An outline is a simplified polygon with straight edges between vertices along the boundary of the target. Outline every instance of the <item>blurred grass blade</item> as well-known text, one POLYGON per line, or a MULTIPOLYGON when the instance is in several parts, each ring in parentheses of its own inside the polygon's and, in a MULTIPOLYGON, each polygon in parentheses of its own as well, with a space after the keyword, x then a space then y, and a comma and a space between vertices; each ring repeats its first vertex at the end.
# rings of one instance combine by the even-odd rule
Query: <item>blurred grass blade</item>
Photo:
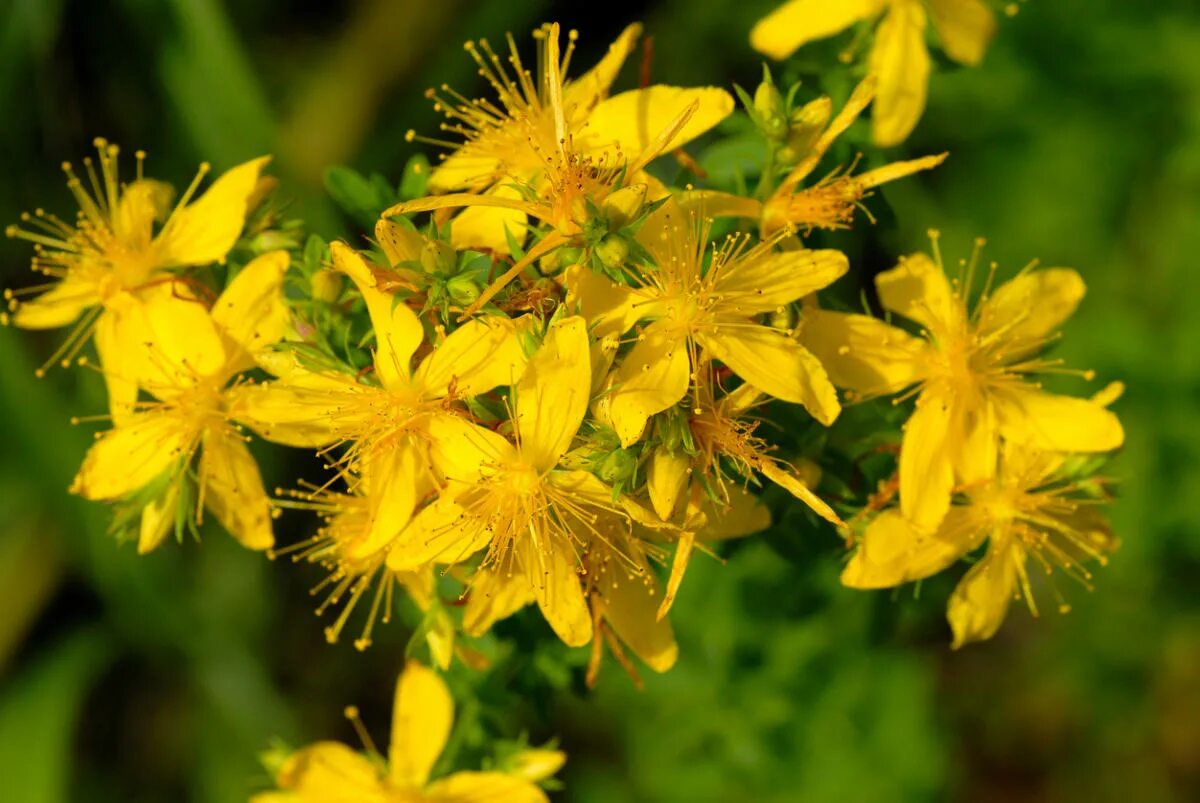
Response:
POLYGON ((74 632, 62 638, 47 652, 28 665, 0 696, 0 770, 5 800, 24 803, 59 803, 69 800, 72 738, 87 691, 112 656, 111 646, 99 629, 74 632))

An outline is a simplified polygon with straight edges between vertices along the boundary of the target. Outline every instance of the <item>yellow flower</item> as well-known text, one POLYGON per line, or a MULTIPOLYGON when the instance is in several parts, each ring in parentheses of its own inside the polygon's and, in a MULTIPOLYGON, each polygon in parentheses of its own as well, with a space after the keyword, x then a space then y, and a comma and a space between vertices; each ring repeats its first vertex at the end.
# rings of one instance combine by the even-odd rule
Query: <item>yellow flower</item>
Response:
POLYGON ((433 618, 425 638, 436 663, 443 669, 447 669, 453 656, 455 628, 440 606, 436 606, 434 567, 430 565, 409 571, 393 571, 386 566, 386 550, 369 547, 374 514, 382 504, 373 498, 389 483, 353 478, 347 483, 355 492, 341 493, 323 488, 310 491, 291 492, 288 499, 277 500, 276 505, 315 511, 323 517, 324 524, 315 536, 291 546, 273 551, 272 556, 291 554, 294 560, 318 564, 329 570, 329 577, 313 590, 327 591, 316 612, 318 616, 331 608, 342 607, 336 619, 325 631, 327 641, 335 643, 360 601, 375 587, 369 603, 369 613, 355 647, 362 651, 370 646, 373 630, 381 614, 384 625, 390 621, 396 586, 400 586, 420 610, 433 618))
POLYGON ((848 269, 847 257, 834 250, 799 250, 776 252, 772 239, 749 248, 747 236, 731 236, 705 260, 710 222, 668 200, 645 224, 638 236, 656 260, 656 268, 641 271, 633 288, 618 285, 580 265, 568 271, 569 299, 578 303, 582 314, 597 326, 597 335, 620 334, 641 319, 652 321, 638 335, 636 344, 611 375, 611 387, 603 398, 605 414, 625 447, 639 441, 650 417, 678 404, 707 358, 719 360, 745 381, 772 397, 803 405, 819 421, 828 426, 841 411, 834 390, 818 360, 788 332, 758 319, 832 283, 848 269))
MULTIPOLYGON (((389 555, 389 565, 399 571, 431 562, 458 563, 486 548, 482 567, 506 578, 520 578, 492 596, 489 623, 520 608, 533 598, 556 633, 569 646, 587 644, 594 632, 578 570, 580 554, 592 545, 599 518, 613 515, 628 525, 631 514, 653 519, 623 498, 615 500, 612 490, 588 471, 559 469, 560 461, 571 445, 586 413, 590 392, 589 342, 584 320, 572 316, 553 323, 514 390, 512 424, 515 444, 496 432, 457 417, 444 416, 431 423, 433 462, 448 483, 431 509, 443 508, 460 512, 456 519, 447 511, 444 524, 397 543, 389 555)), ((472 598, 489 596, 484 573, 470 589, 472 598)), ((488 629, 469 615, 465 625, 468 633, 488 629)))
POLYGON ((924 110, 931 61, 926 45, 926 29, 930 16, 944 53, 955 61, 968 66, 978 66, 995 31, 995 17, 983 0, 789 0, 756 24, 749 38, 754 49, 780 61, 808 42, 827 37, 861 21, 880 17, 868 63, 869 73, 877 78, 880 87, 873 118, 873 133, 876 144, 887 147, 901 143, 912 131, 924 110))
POLYGON ((462 771, 431 781, 430 774, 449 737, 453 721, 453 700, 444 682, 434 672, 410 660, 399 677, 396 688, 389 750, 386 761, 375 749, 357 721, 356 709, 346 711, 359 727, 370 752, 366 756, 338 742, 320 742, 295 752, 282 763, 275 776, 279 791, 256 794, 250 803, 449 803, 546 803, 547 797, 531 778, 545 777, 547 768, 557 769, 566 758, 556 751, 538 751, 535 764, 519 764, 513 772, 491 771, 462 771))
POLYGON ((7 292, 12 308, 11 322, 18 327, 33 329, 55 328, 79 322, 51 361, 62 358, 65 363, 93 334, 105 371, 113 414, 127 414, 138 394, 126 356, 137 351, 145 335, 138 330, 143 291, 158 285, 165 270, 222 261, 239 236, 266 157, 251 160, 225 173, 196 201, 191 200, 209 167, 205 163, 173 209, 170 202, 174 191, 169 185, 143 177, 143 152, 137 152, 137 179, 128 185, 119 184, 117 146, 97 138, 100 168, 98 175, 90 158, 84 160, 91 191, 65 163, 69 188, 81 208, 75 226, 40 210, 22 218, 28 228, 9 226, 6 234, 35 242, 34 269, 56 280, 50 288, 32 300, 19 303, 7 292))
POLYGON ((849 228, 857 211, 864 208, 863 203, 874 188, 914 173, 938 167, 946 158, 946 153, 892 163, 857 174, 853 174, 853 166, 847 169, 840 168, 809 187, 800 186, 812 173, 833 144, 853 123, 876 95, 876 79, 868 78, 859 84, 838 115, 831 120, 832 102, 828 97, 818 98, 797 111, 796 116, 804 121, 801 141, 789 145, 797 159, 795 165, 765 202, 721 192, 705 190, 686 192, 682 201, 688 205, 699 205, 711 215, 750 218, 758 221, 763 236, 767 237, 789 227, 808 233, 813 229, 831 230, 849 228))
POLYGON ((1028 269, 990 293, 992 278, 973 311, 968 308, 979 248, 953 285, 946 277, 935 238, 934 259, 920 253, 909 257, 875 279, 881 305, 921 327, 919 337, 870 316, 806 310, 801 338, 825 364, 834 383, 861 398, 891 394, 913 387, 918 396, 915 411, 905 427, 899 462, 899 487, 902 512, 917 528, 935 529, 949 507, 952 487, 988 479, 995 471, 998 437, 1045 451, 1106 452, 1122 445, 1124 434, 1117 417, 1094 401, 1048 393, 1026 379, 1038 373, 1068 373, 1058 361, 1037 356, 1056 338, 1055 329, 1072 314, 1085 291, 1083 281, 1075 271, 1066 268, 1028 269))
POLYGON ((420 499, 434 489, 436 481, 429 466, 428 447, 438 437, 434 422, 459 415, 452 403, 511 383, 522 374, 526 359, 517 336, 521 323, 494 316, 471 320, 452 332, 413 369, 413 356, 425 341, 425 330, 418 316, 404 303, 377 286, 374 274, 359 254, 341 242, 330 245, 334 267, 352 278, 365 300, 375 333, 374 369, 378 385, 365 384, 352 374, 308 369, 286 355, 276 355, 269 366, 281 376, 278 380, 240 389, 232 404, 238 418, 269 440, 297 446, 350 445, 340 464, 344 469, 371 476, 379 486, 370 496, 374 508, 368 536, 354 550, 362 557, 385 548, 408 523, 420 499))
MULTIPOLYGON (((1106 554, 1116 549, 1116 540, 1096 508, 1097 500, 1081 496, 1078 486, 1063 476, 1065 457, 1041 452, 1023 445, 1006 443, 996 475, 992 480, 962 487, 963 503, 952 507, 936 530, 927 533, 916 528, 895 510, 884 511, 869 524, 857 550, 841 575, 843 583, 854 588, 885 588, 923 579, 947 567, 988 541, 987 553, 964 577, 950 599, 947 615, 954 634, 954 647, 991 637, 999 628, 1014 597, 1023 598, 1034 615, 1038 612, 1033 593, 1029 563, 1042 575, 1059 568, 1091 589, 1092 574, 1083 564, 1087 559, 1106 564, 1106 554)), ((1060 611, 1068 610, 1066 603, 1060 603, 1060 611)))
POLYGON ((516 75, 510 75, 485 42, 468 48, 499 95, 500 107, 490 101, 438 100, 437 105, 454 122, 446 127, 467 137, 467 142, 436 171, 431 181, 434 189, 470 188, 472 192, 456 192, 399 204, 384 212, 385 216, 464 207, 473 214, 467 221, 455 220, 454 242, 507 252, 505 230, 522 231, 529 217, 550 226, 551 231, 534 245, 467 310, 468 315, 482 308, 500 289, 538 259, 579 235, 588 219, 588 202, 599 206, 607 196, 633 180, 650 161, 710 130, 733 110, 733 98, 722 89, 653 86, 605 98, 609 86, 638 32, 636 27, 629 28, 595 71, 570 84, 564 78, 574 44, 561 53, 557 23, 538 29, 539 55, 536 75, 522 66, 513 41, 509 42, 516 75))
POLYGON ((253 365, 252 355, 282 338, 290 319, 280 289, 290 259, 283 250, 261 255, 242 269, 214 304, 211 313, 181 285, 162 284, 145 292, 137 311, 141 319, 138 329, 151 339, 123 360, 136 368, 137 382, 157 400, 141 404, 100 437, 88 452, 71 490, 89 499, 112 501, 127 497, 166 475, 169 479, 166 491, 143 509, 140 525, 139 553, 155 549, 176 522, 176 510, 193 455, 200 450, 196 515, 198 524, 206 507, 236 539, 251 549, 266 549, 273 544, 269 505, 257 467, 242 435, 230 421, 227 384, 241 371, 253 365))

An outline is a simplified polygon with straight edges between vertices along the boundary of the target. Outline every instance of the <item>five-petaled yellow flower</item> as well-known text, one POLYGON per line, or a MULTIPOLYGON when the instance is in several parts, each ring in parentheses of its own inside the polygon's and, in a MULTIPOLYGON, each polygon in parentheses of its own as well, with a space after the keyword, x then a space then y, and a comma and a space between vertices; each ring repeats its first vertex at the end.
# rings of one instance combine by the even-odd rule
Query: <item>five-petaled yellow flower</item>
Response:
POLYGON ((132 380, 136 370, 126 359, 138 352, 146 334, 139 327, 145 292, 170 279, 167 270, 222 261, 242 232, 247 210, 268 157, 254 159, 226 172, 196 201, 191 200, 209 167, 205 163, 181 198, 172 206, 173 187, 162 182, 143 177, 143 152, 137 152, 137 178, 132 183, 121 185, 118 172, 119 147, 102 139, 96 139, 100 169, 98 175, 90 158, 84 160, 91 186, 90 191, 67 163, 68 187, 81 208, 74 226, 40 210, 22 218, 27 227, 9 226, 7 235, 33 241, 37 249, 33 269, 57 280, 52 287, 31 300, 12 304, 12 324, 27 329, 49 329, 79 322, 53 359, 69 359, 93 334, 108 384, 110 407, 116 417, 128 413, 137 396, 138 388, 132 380))
POLYGON ((879 82, 873 117, 873 134, 876 144, 885 147, 895 145, 906 139, 922 116, 926 100, 931 61, 926 45, 926 27, 931 19, 944 53, 955 61, 972 67, 979 64, 996 29, 994 14, 983 0, 789 0, 756 24, 749 37, 753 48, 777 60, 785 59, 803 44, 832 35, 858 22, 880 17, 867 69, 879 82))
POLYGON ((1040 450, 1087 453, 1110 451, 1121 446, 1125 434, 1117 417, 1098 402, 1050 393, 1028 380, 1031 375, 1061 372, 1060 362, 1039 355, 1055 339, 1058 326, 1073 313, 1086 288, 1077 272, 1066 268, 1028 269, 980 299, 973 311, 968 307, 979 250, 953 284, 945 274, 935 239, 935 260, 924 254, 911 255, 875 279, 881 306, 921 327, 918 336, 873 317, 811 309, 806 312, 801 337, 827 368, 833 382, 859 398, 898 393, 910 387, 918 394, 915 411, 905 426, 899 460, 899 488, 902 513, 919 529, 936 529, 949 507, 953 487, 987 480, 994 474, 999 437, 1040 450))
MULTIPOLYGON (((525 761, 519 756, 513 771, 460 771, 431 781, 431 773, 448 740, 453 722, 454 704, 448 689, 438 674, 411 660, 402 672, 396 686, 390 744, 386 759, 368 745, 370 751, 366 756, 338 742, 324 740, 291 754, 275 772, 278 790, 255 795, 250 803, 484 803, 545 803, 548 799, 536 781, 554 774, 565 761, 565 755, 556 751, 528 751, 536 761, 525 761)), ((351 708, 347 713, 355 718, 358 713, 351 708)))
POLYGON ((251 356, 284 337, 290 319, 280 291, 289 260, 286 252, 278 251, 258 257, 241 270, 214 304, 211 312, 197 299, 187 295, 185 286, 162 284, 146 292, 144 302, 137 307, 138 329, 151 338, 123 357, 123 364, 132 367, 137 383, 157 400, 138 404, 91 446, 71 490, 89 499, 115 502, 168 475, 167 487, 142 509, 138 552, 153 550, 175 525, 178 506, 193 454, 200 451, 195 519, 207 508, 245 547, 264 550, 273 544, 270 509, 259 472, 243 436, 229 419, 229 381, 255 364, 251 356))
POLYGON ((929 533, 915 528, 896 510, 883 511, 868 526, 856 552, 843 572, 842 582, 856 588, 885 588, 919 580, 937 573, 987 542, 986 555, 967 572, 950 599, 947 614, 954 636, 954 647, 991 637, 1001 625, 1012 598, 1023 598, 1036 616, 1032 576, 1058 568, 1090 588, 1092 575, 1083 562, 1091 559, 1103 565, 1117 542, 1097 508, 1097 500, 1082 497, 1074 483, 1061 475, 1066 456, 1037 451, 1023 444, 1005 443, 997 473, 991 480, 962 487, 963 503, 952 506, 938 528, 929 533))

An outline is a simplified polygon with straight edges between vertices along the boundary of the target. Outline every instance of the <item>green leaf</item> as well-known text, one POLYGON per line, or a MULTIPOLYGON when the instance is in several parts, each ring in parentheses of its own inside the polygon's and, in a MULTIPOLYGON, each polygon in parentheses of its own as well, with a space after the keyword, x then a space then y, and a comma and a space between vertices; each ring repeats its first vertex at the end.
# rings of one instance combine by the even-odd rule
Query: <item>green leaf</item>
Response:
POLYGON ((68 800, 71 775, 71 748, 74 731, 81 717, 81 710, 87 691, 112 658, 112 649, 103 632, 91 629, 72 633, 62 638, 45 654, 39 657, 9 684, 0 700, 0 775, 3 779, 4 799, 26 803, 55 803, 68 800))

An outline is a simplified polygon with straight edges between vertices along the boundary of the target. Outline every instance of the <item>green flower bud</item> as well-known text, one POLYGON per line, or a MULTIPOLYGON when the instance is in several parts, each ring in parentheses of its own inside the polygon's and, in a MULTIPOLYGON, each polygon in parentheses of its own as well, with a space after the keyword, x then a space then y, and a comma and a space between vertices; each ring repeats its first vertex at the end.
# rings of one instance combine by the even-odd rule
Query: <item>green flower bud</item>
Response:
POLYGON ((419 260, 423 270, 428 274, 441 275, 447 275, 453 272, 456 266, 457 254, 450 244, 437 240, 426 240, 422 248, 419 260))
POLYGON ((313 274, 310 281, 312 300, 328 303, 335 303, 341 295, 344 283, 344 275, 328 269, 320 269, 313 274))
POLYGON ((777 88, 770 79, 768 74, 755 91, 754 100, 755 121, 764 135, 771 139, 782 139, 788 131, 788 121, 786 117, 784 99, 777 88))
POLYGON ((594 252, 604 266, 610 270, 617 270, 624 266, 631 250, 628 242, 622 237, 615 235, 608 235, 600 243, 595 246, 594 252))
POLYGON ((468 305, 477 300, 481 293, 481 289, 474 280, 464 274, 460 274, 449 279, 446 284, 446 292, 453 302, 460 305, 468 305))
POLYGON ((614 191, 601 204, 602 211, 607 221, 609 231, 618 231, 636 220, 645 203, 647 188, 646 184, 637 184, 614 191))
POLYGON ((637 467, 637 458, 632 451, 625 449, 616 449, 601 459, 597 467, 597 474, 601 480, 609 484, 621 483, 627 484, 633 481, 637 467))

